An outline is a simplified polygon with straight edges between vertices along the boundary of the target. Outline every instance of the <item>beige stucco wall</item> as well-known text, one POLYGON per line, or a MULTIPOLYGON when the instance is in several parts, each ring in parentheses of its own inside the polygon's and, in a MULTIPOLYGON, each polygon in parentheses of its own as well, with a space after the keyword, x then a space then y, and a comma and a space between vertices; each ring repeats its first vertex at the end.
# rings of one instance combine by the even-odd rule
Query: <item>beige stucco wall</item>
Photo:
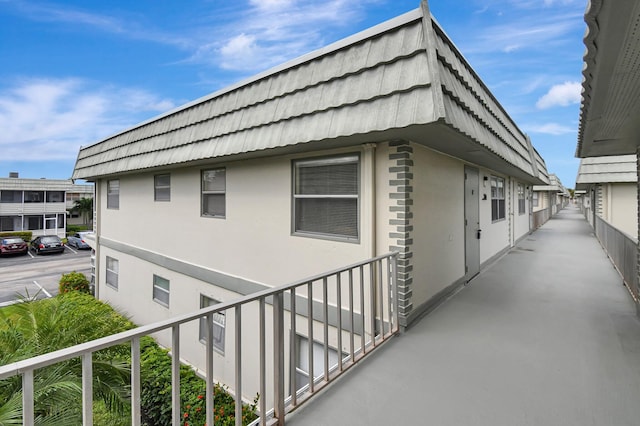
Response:
POLYGON ((637 234, 638 225, 637 222, 637 209, 638 207, 636 199, 637 195, 637 185, 634 183, 617 183, 613 184, 609 184, 607 193, 608 195, 607 205, 608 209, 608 222, 618 229, 635 238, 637 234))
MULTIPOLYGON (((226 218, 200 217, 200 171, 208 167, 193 167, 171 171, 171 202, 153 202, 153 173, 120 177, 120 208, 116 210, 102 209, 102 235, 109 239, 150 250, 169 257, 186 260, 191 263, 271 286, 280 285, 370 257, 372 252, 371 243, 371 210, 361 208, 361 242, 338 241, 291 235, 291 158, 276 158, 217 165, 212 167, 226 166, 226 218), (165 229, 179 230, 179 236, 170 240, 166 237, 165 229)), ((370 204, 371 189, 362 184, 362 205, 370 204)), ((106 191, 103 191, 104 203, 106 207, 106 191)), ((367 161, 363 154, 363 164, 367 161)))
POLYGON ((414 259, 413 304, 417 307, 457 280, 464 276, 465 253, 464 248, 464 163, 420 146, 414 146, 414 180, 413 185, 414 207, 413 226, 414 224, 413 245, 414 259))

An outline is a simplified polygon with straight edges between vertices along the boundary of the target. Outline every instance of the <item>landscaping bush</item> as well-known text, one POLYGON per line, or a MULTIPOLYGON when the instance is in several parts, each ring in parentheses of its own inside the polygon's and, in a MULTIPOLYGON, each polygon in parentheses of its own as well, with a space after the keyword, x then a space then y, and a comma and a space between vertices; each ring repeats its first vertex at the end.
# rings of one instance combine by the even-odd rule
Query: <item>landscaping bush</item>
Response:
POLYGON ((32 240, 33 236, 31 231, 13 231, 9 232, 0 232, 0 238, 11 236, 15 236, 21 238, 28 243, 32 240))
MULTIPOLYGON (((162 349, 150 338, 142 338, 141 343, 141 408, 144 424, 148 426, 156 426, 171 425, 171 359, 166 350, 162 349)), ((200 426, 205 425, 206 391, 206 385, 204 380, 197 376, 192 368, 181 365, 181 416, 185 425, 200 426)), ((215 420, 215 425, 235 425, 235 400, 222 385, 214 384, 215 420)), ((246 425, 257 418, 256 409, 258 397, 257 396, 252 405, 243 404, 243 424, 246 425)))
POLYGON ((59 293, 62 294, 70 292, 75 291, 83 293, 90 294, 90 290, 89 281, 84 274, 74 271, 69 273, 62 275, 59 283, 59 293))
MULTIPOLYGON (((124 317, 118 314, 108 305, 98 301, 88 295, 73 291, 50 299, 24 302, 0 309, 0 365, 4 365, 78 344, 132 328, 133 324, 124 317)), ((34 410, 37 424, 82 424, 82 417, 80 408, 82 400, 82 365, 78 357, 36 370, 34 378, 34 410)), ((130 348, 126 345, 120 345, 93 353, 94 395, 97 405, 117 417, 127 417, 130 410, 129 395, 130 371, 130 348)), ((14 376, 0 381, 0 425, 21 424, 22 412, 21 408, 22 394, 20 376, 14 376)))
MULTIPOLYGON (((133 328, 134 324, 106 304, 78 291, 69 291, 51 299, 23 302, 0 309, 0 366, 133 328)), ((93 358, 94 384, 94 426, 125 426, 130 424, 130 344, 124 344, 94 352, 93 358)), ((79 357, 52 366, 38 369, 34 378, 36 423, 56 417, 61 425, 81 424, 81 365, 79 357)), ((144 424, 150 426, 171 425, 171 359, 166 350, 159 347, 151 337, 142 337, 141 342, 141 410, 144 424)), ((201 426, 205 424, 206 384, 190 367, 182 365, 181 370, 181 414, 184 425, 201 426)), ((20 376, 0 381, 0 425, 20 424, 22 395, 20 376)), ((214 385, 215 425, 235 425, 235 401, 222 385, 214 385)), ((243 405, 243 425, 256 419, 257 396, 253 404, 243 405)))

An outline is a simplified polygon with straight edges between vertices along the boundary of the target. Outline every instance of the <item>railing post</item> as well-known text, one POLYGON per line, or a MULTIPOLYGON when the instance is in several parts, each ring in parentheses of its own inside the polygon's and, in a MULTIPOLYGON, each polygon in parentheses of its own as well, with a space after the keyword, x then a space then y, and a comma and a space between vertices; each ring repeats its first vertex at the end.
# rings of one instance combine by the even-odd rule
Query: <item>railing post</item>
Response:
POLYGON ((259 324, 260 364, 259 368, 260 370, 260 390, 259 403, 261 420, 260 425, 266 426, 266 353, 265 318, 266 320, 265 305, 265 299, 260 297, 259 304, 259 324))
POLYGON ((235 312, 235 397, 235 422, 236 426, 242 426, 242 344, 241 340, 242 336, 242 312, 241 305, 237 305, 234 310, 235 312))
POLYGON ((92 353, 88 352, 81 356, 82 366, 82 399, 83 425, 88 426, 93 425, 93 386, 92 363, 92 353))
POLYGON ((181 411, 180 388, 181 384, 180 379, 180 326, 175 324, 172 328, 172 422, 173 426, 179 426, 181 422, 181 411))
POLYGON ((131 342, 131 400, 132 408, 131 414, 132 426, 139 426, 141 423, 141 381, 140 377, 141 367, 140 344, 140 337, 134 337, 131 342))
POLYGON ((214 425, 214 411, 215 407, 214 398, 213 369, 213 313, 206 314, 206 333, 207 337, 206 342, 206 358, 205 363, 206 385, 206 425, 214 425))
POLYGON ((283 293, 279 292, 273 295, 273 315, 274 321, 273 325, 274 329, 274 408, 274 417, 277 421, 277 425, 284 425, 285 408, 284 381, 284 306, 283 293))
POLYGON ((28 426, 33 426, 34 422, 34 371, 30 369, 24 372, 22 376, 22 384, 23 394, 22 398, 23 406, 23 425, 28 426))
POLYGON ((296 293, 296 288, 292 287, 290 294, 291 294, 290 311, 291 321, 290 360, 290 375, 291 403, 294 408, 297 404, 297 391, 298 387, 297 380, 296 361, 298 357, 298 351, 296 339, 297 331, 296 316, 297 318, 296 293))

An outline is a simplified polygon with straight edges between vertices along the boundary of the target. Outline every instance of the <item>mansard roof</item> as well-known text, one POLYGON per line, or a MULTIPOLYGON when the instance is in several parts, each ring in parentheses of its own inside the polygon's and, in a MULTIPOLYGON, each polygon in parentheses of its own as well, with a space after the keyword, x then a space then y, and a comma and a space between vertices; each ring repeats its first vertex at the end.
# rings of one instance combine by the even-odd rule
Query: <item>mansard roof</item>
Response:
POLYGON ((537 183, 545 183, 546 167, 526 135, 519 129, 430 14, 427 3, 423 0, 420 8, 197 100, 80 150, 72 178, 92 180, 105 176, 148 170, 259 157, 401 139, 413 141, 452 156, 537 183))

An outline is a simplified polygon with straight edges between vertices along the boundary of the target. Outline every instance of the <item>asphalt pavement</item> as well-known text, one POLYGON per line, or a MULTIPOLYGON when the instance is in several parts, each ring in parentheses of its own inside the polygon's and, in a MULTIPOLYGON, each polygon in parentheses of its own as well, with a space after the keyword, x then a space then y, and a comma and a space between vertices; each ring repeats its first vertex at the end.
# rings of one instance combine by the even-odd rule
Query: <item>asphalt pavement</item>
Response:
POLYGON ((35 297, 42 298, 55 296, 58 292, 58 283, 62 274, 74 271, 84 273, 89 279, 91 270, 90 259, 90 250, 78 250, 66 247, 64 252, 60 254, 54 254, 36 255, 30 252, 26 255, 18 256, 6 256, 0 257, 0 306, 11 304, 23 297, 35 297))

